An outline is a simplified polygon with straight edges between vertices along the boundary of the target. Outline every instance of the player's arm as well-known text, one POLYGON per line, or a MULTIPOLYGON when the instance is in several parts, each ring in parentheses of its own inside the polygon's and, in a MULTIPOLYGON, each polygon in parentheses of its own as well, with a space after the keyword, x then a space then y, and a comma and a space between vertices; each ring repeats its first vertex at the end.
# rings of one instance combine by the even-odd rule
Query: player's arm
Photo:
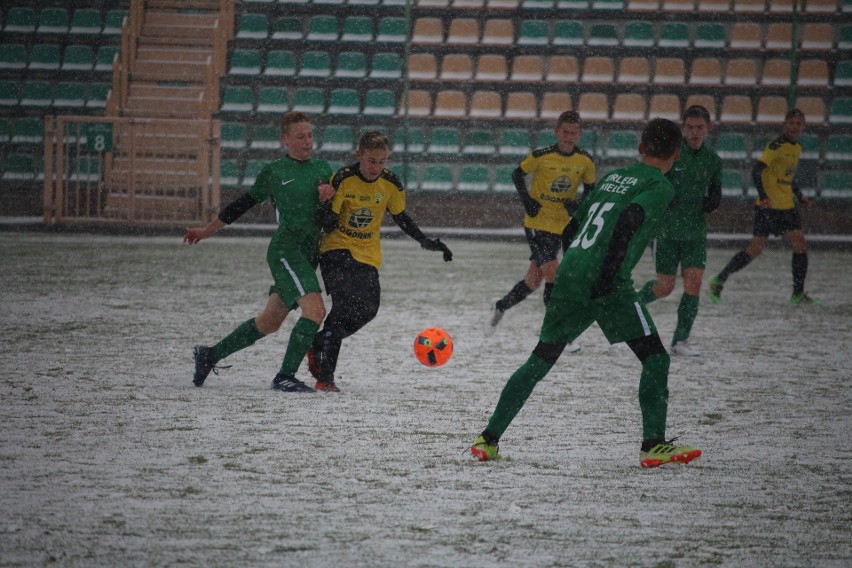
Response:
POLYGON ((512 173, 512 179, 516 189, 522 201, 525 211, 531 218, 538 214, 541 204, 531 197, 527 188, 525 178, 526 174, 522 168, 518 166, 512 173))
POLYGON ((399 213, 391 217, 404 232, 419 243, 424 250, 435 251, 441 251, 445 262, 451 261, 453 257, 452 253, 448 247, 438 239, 428 239, 416 223, 404 210, 399 213))
POLYGON ((797 180, 794 179, 791 184, 792 189, 793 193, 797 200, 805 209, 809 209, 811 207, 812 201, 811 199, 803 194, 797 180))
POLYGON ((612 292, 616 275, 624 260, 630 242, 637 230, 643 223, 645 216, 644 210, 638 203, 631 203, 623 210, 618 219, 611 238, 607 252, 603 260, 598 280, 591 290, 591 299, 596 299, 607 295, 612 292))
POLYGON ((704 213, 711 213, 717 209, 720 205, 722 192, 721 183, 717 180, 713 180, 708 187, 707 194, 704 199, 703 208, 704 213))
POLYGON ((226 206, 219 214, 218 217, 213 220, 205 227, 187 228, 183 241, 190 245, 195 244, 204 239, 211 237, 226 225, 233 223, 246 212, 259 203, 247 192, 246 192, 226 206))
POLYGON ((320 225, 322 232, 329 233, 337 226, 338 214, 333 209, 331 201, 325 201, 320 204, 315 214, 315 221, 320 225))
POLYGON ((769 166, 765 163, 759 160, 755 162, 752 171, 752 178, 758 193, 759 199, 765 203, 765 207, 769 205, 769 200, 764 188, 762 178, 762 172, 769 166))
POLYGON ((595 183, 585 183, 584 181, 582 194, 575 196, 575 199, 571 200, 565 200, 564 205, 569 214, 573 216, 577 209, 594 189, 595 183))

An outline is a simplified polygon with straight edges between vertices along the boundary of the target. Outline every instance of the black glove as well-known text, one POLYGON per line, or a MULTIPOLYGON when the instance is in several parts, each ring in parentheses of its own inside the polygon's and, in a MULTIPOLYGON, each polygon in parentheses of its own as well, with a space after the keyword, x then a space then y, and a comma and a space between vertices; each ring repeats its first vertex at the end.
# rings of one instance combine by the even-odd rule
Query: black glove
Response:
POLYGON ((540 203, 530 197, 528 197, 522 201, 527 215, 531 217, 535 217, 538 213, 541 207, 540 203))
POLYGON ((453 255, 449 248, 443 243, 439 239, 426 239, 420 243, 423 249, 431 251, 443 251, 443 258, 445 262, 452 261, 453 255))
POLYGON ((564 202, 564 206, 569 215, 573 215, 579 206, 581 201, 577 200, 568 200, 564 202))

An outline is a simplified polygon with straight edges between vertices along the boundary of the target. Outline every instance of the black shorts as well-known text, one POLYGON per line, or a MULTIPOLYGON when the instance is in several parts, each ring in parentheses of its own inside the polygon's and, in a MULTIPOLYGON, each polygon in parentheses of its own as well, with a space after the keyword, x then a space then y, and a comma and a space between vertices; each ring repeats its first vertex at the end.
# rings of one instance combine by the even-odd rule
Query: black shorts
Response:
POLYGON ((801 220, 797 209, 780 210, 755 206, 755 218, 753 236, 767 237, 771 234, 777 236, 781 236, 790 231, 797 230, 801 230, 801 220))
POLYGON ((531 250, 530 260, 534 262, 538 268, 549 262, 556 260, 562 247, 562 239, 561 235, 539 230, 525 228, 525 234, 531 250))
POLYGON ((350 298, 378 303, 380 296, 379 272, 374 266, 360 262, 354 259, 349 251, 344 249, 335 249, 322 254, 319 262, 326 293, 332 296, 333 301, 345 301, 350 298))

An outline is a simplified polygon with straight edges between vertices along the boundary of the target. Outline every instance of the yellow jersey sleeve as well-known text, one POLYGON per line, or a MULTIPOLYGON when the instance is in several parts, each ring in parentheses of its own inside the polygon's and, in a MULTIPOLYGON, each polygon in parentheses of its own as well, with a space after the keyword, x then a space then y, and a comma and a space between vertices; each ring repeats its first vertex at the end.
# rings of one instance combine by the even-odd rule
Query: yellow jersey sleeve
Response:
POLYGON ((781 136, 767 144, 758 160, 767 166, 761 174, 763 189, 770 200, 772 209, 788 210, 795 208, 795 201, 792 186, 796 173, 801 153, 801 146, 798 142, 792 143, 781 136))

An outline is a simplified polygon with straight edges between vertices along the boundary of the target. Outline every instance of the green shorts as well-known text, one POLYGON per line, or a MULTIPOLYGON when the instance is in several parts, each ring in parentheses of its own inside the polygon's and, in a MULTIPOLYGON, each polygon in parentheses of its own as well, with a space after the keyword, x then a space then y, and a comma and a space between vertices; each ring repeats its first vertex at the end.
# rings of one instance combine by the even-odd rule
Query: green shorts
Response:
POLYGON ((628 341, 655 334, 657 330, 649 313, 640 301, 636 292, 631 290, 614 291, 600 300, 581 300, 560 301, 552 296, 547 306, 540 334, 540 341, 547 343, 571 343, 585 331, 595 321, 611 344, 628 341))
POLYGON ((270 246, 267 252, 267 261, 273 277, 274 283, 270 288, 269 294, 275 293, 280 297, 285 305, 290 309, 295 309, 298 299, 309 293, 314 292, 321 292, 315 264, 307 260, 302 252, 294 248, 282 248, 270 246))
POLYGON ((706 240, 681 240, 655 239, 653 249, 657 274, 676 275, 679 264, 683 269, 690 268, 698 268, 703 270, 706 266, 706 240))

